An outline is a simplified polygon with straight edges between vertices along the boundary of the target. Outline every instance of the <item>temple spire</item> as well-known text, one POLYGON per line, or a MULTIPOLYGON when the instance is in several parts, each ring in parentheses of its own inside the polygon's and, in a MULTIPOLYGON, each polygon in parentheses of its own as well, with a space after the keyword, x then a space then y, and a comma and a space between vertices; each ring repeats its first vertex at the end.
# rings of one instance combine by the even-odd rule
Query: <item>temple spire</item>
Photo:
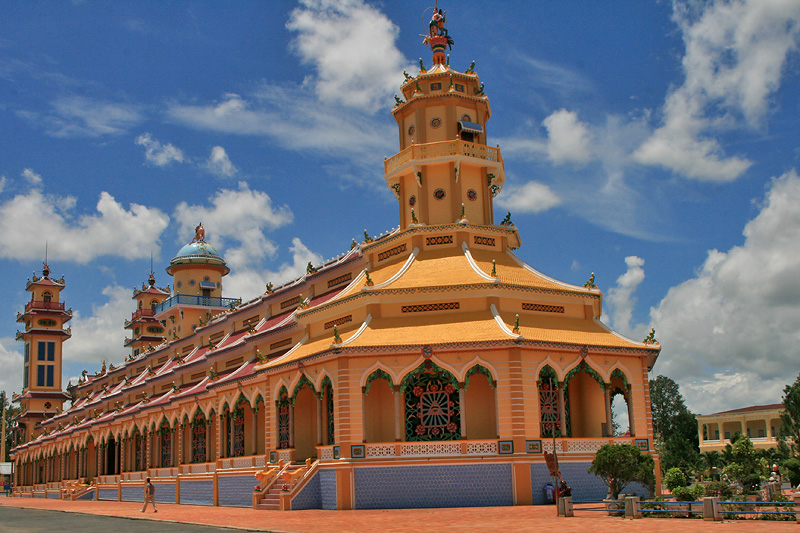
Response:
POLYGON ((447 65, 447 59, 445 51, 448 47, 452 48, 454 41, 449 35, 446 20, 446 11, 438 8, 438 0, 433 8, 433 13, 428 28, 428 33, 424 38, 423 43, 429 46, 433 54, 432 60, 434 65, 447 65))

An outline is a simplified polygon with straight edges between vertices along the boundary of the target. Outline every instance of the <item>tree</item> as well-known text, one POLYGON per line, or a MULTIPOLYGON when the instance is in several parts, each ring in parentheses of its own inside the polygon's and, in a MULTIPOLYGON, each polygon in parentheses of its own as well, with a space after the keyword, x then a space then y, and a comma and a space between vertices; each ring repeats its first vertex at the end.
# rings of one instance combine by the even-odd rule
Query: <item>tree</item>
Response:
POLYGON ((781 420, 782 424, 779 436, 779 440, 789 446, 791 456, 797 457, 800 453, 800 374, 792 385, 785 385, 783 401, 784 410, 781 414, 781 420))
POLYGON ((761 480, 767 477, 769 470, 769 462, 764 458, 759 456, 749 437, 745 436, 741 436, 732 444, 730 452, 731 461, 725 468, 725 473, 732 479, 740 484, 747 493, 758 489, 761 480))
POLYGON ((687 474, 696 469, 700 461, 699 450, 698 427, 695 415, 689 411, 679 390, 678 384, 674 380, 660 374, 654 380, 650 380, 651 411, 653 420, 653 427, 656 441, 655 446, 661 457, 663 471, 673 467, 681 468, 687 474))
POLYGON ((13 434, 11 430, 11 422, 14 416, 16 416, 20 411, 20 407, 14 407, 9 400, 5 391, 0 391, 0 401, 4 407, 3 411, 6 419, 5 452, 5 457, 0 458, 0 462, 5 462, 9 461, 9 453, 13 445, 13 434))
POLYGON ((617 499, 621 491, 631 482, 638 481, 650 487, 654 481, 654 461, 650 455, 642 454, 637 446, 626 444, 619 445, 611 444, 605 444, 597 451, 588 472, 600 477, 610 489, 613 499, 617 499))

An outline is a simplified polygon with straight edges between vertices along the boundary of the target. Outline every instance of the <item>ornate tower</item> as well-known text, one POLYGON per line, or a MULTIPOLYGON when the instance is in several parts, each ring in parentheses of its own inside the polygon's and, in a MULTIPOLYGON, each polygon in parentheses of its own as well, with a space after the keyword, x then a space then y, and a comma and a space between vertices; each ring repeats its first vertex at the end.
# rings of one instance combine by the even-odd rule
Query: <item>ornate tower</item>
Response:
POLYGON ((222 277, 228 274, 230 270, 223 259, 212 246, 205 242, 205 231, 201 223, 197 226, 195 238, 188 244, 182 247, 172 260, 166 270, 173 278, 174 295, 155 306, 155 319, 160 321, 166 328, 166 337, 171 340, 182 338, 193 333, 195 327, 205 324, 214 314, 237 304, 241 300, 222 297, 222 277))
POLYGON ((489 102, 472 63, 466 71, 459 72, 450 67, 444 49, 454 43, 446 27, 445 11, 435 8, 425 41, 433 52, 433 67, 426 69, 421 58, 419 74, 414 78, 405 72, 406 79, 401 88, 405 100, 397 97, 392 113, 399 127, 400 152, 385 161, 385 178, 388 186, 393 189, 400 204, 400 228, 404 229, 415 224, 446 224, 457 222, 484 225, 493 224, 493 198, 500 190, 504 182, 504 167, 499 149, 487 145, 486 124, 491 115, 489 102))
POLYGON ((27 442, 39 434, 35 425, 45 418, 60 412, 64 401, 70 397, 62 391, 62 343, 71 337, 71 330, 64 325, 72 318, 72 310, 65 310, 65 304, 60 301, 60 292, 66 287, 63 278, 54 280, 50 278, 50 269, 45 262, 42 272, 42 278, 35 275, 27 283, 26 288, 31 294, 31 299, 26 305, 23 312, 17 314, 17 322, 24 323, 25 329, 17 332, 16 339, 24 342, 24 364, 22 393, 12 399, 20 404, 21 412, 16 421, 22 433, 22 441, 27 442))
POLYGON ((125 346, 132 349, 131 357, 135 357, 151 346, 154 347, 162 343, 166 335, 165 328, 155 317, 155 311, 158 305, 170 296, 169 288, 159 288, 155 286, 156 281, 153 273, 151 272, 147 285, 143 284, 142 289, 134 289, 133 298, 136 302, 137 307, 130 320, 125 320, 125 328, 132 331, 132 337, 125 340, 125 346))

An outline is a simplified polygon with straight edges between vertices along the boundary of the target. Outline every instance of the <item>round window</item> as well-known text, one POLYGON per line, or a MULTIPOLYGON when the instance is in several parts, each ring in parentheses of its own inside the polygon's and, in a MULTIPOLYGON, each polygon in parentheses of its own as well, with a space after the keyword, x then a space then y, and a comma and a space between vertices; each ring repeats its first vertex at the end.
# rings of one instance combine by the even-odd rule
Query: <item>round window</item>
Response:
POLYGON ((474 201, 477 199, 477 192, 473 189, 469 189, 467 193, 467 196, 469 200, 474 201))
POLYGON ((179 280, 176 284, 176 285, 178 288, 182 287, 182 282, 180 281, 179 280))
POLYGON ((51 402, 48 401, 47 403, 46 401, 44 405, 45 409, 50 409, 52 406, 51 402))
POLYGON ((210 277, 209 276, 205 276, 203 279, 204 282, 208 282, 210 281, 210 277))
POLYGON ((416 197, 412 195, 409 199, 409 205, 412 207, 414 207, 416 203, 416 197))
POLYGON ((430 126, 435 129, 440 127, 442 123, 442 122, 440 118, 433 118, 430 123, 430 126))
POLYGON ((189 285, 194 286, 196 282, 195 283, 195 279, 194 281, 193 279, 189 281, 189 285))
POLYGON ((440 200, 444 199, 445 195, 446 195, 444 190, 440 188, 435 190, 434 195, 435 199, 440 200))
POLYGON ((472 121, 471 117, 467 114, 463 114, 465 115, 462 115, 461 120, 467 122, 472 122, 472 121))
POLYGON ((414 127, 413 125, 408 128, 408 134, 409 136, 414 134, 415 132, 415 125, 414 127))

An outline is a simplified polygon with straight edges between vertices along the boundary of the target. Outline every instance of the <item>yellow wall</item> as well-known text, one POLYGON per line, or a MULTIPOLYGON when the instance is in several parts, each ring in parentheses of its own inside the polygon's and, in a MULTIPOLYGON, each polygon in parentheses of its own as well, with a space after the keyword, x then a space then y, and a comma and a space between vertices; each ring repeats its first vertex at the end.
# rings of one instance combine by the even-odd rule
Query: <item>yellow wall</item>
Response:
POLYGON ((394 426, 395 415, 394 410, 394 397, 388 381, 384 379, 375 379, 370 385, 370 389, 364 400, 366 403, 366 424, 365 434, 367 442, 391 442, 395 441, 394 426))
POLYGON ((484 375, 480 374, 473 374, 470 378, 469 385, 465 391, 465 408, 462 406, 462 415, 466 417, 467 439, 492 439, 497 438, 497 425, 495 392, 484 375))

